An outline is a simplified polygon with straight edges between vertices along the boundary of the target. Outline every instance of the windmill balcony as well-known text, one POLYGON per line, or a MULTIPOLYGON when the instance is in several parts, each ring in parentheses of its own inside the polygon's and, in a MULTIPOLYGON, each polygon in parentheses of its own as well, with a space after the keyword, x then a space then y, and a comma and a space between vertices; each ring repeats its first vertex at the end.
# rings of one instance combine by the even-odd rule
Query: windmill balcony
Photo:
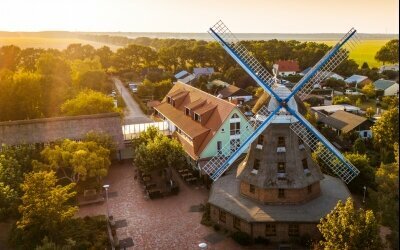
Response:
POLYGON ((311 173, 309 169, 304 169, 304 172, 308 177, 311 173))
POLYGON ((277 147, 277 153, 285 153, 286 151, 286 147, 277 147))
POLYGON ((256 148, 262 150, 263 149, 263 145, 262 144, 258 144, 257 143, 256 148))
POLYGON ((300 150, 304 150, 305 148, 304 144, 300 144, 299 147, 300 150))
POLYGON ((258 170, 257 169, 253 169, 251 172, 252 174, 257 175, 258 174, 258 170))

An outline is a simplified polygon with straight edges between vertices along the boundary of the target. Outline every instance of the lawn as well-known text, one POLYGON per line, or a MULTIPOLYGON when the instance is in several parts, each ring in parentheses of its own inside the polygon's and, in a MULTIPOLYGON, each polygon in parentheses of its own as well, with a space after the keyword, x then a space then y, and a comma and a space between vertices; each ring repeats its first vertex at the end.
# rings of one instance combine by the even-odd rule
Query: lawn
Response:
POLYGON ((67 48, 68 45, 74 43, 89 44, 96 48, 99 48, 105 45, 109 47, 113 50, 119 49, 119 46, 104 44, 104 43, 89 41, 81 39, 73 38, 59 38, 37 37, 0 37, 0 47, 5 45, 9 45, 13 44, 21 48, 26 48, 30 47, 37 48, 46 48, 59 49, 61 50, 67 48))
MULTIPOLYGON (((360 66, 364 63, 362 62, 367 62, 371 69, 373 67, 378 67, 382 65, 382 64, 375 60, 374 58, 377 51, 390 40, 386 40, 382 39, 383 40, 361 40, 361 43, 354 48, 351 52, 350 54, 350 58, 355 60, 360 66)), ((337 41, 317 41, 319 42, 326 43, 326 44, 331 46, 337 43, 335 42, 337 41)))

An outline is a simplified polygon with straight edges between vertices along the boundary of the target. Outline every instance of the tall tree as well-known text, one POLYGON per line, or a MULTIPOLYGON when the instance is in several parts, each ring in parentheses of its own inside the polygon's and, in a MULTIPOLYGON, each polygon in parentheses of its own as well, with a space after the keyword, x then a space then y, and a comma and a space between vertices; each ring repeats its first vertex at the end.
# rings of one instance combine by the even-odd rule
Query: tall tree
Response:
POLYGON ((399 59, 399 39, 393 39, 388 42, 376 53, 375 58, 377 60, 383 63, 384 65, 386 62, 393 63, 398 63, 399 59))
POLYGON ((399 143, 399 129, 398 131, 399 123, 399 112, 397 107, 394 107, 383 113, 381 118, 374 124, 371 129, 373 134, 373 138, 374 144, 376 148, 392 150, 395 142, 399 143))
POLYGON ((51 172, 40 171, 38 172, 31 172, 25 175, 25 179, 22 185, 22 189, 24 193, 22 197, 22 203, 19 207, 19 212, 21 213, 21 217, 17 222, 17 228, 25 232, 26 236, 32 236, 30 244, 32 245, 36 245, 44 235, 48 235, 50 239, 54 237, 62 227, 62 224, 71 219, 75 214, 78 208, 70 204, 70 200, 74 198, 76 194, 73 190, 75 184, 73 183, 63 186, 57 184, 57 179, 54 171, 49 171, 51 172))
POLYGON ((92 141, 78 142, 65 139, 60 145, 56 145, 53 147, 46 147, 41 153, 44 163, 36 161, 33 162, 35 169, 44 170, 54 170, 60 173, 61 177, 73 182, 77 183, 80 181, 90 178, 94 178, 99 183, 101 179, 107 175, 109 166, 111 165, 110 158, 110 150, 103 147, 92 141))
POLYGON ((325 218, 321 219, 319 224, 317 226, 323 237, 323 240, 319 243, 325 250, 344 250, 373 249, 382 249, 382 243, 379 234, 379 229, 377 221, 372 211, 370 210, 356 209, 350 197, 344 204, 340 201, 338 203, 331 213, 328 214, 325 218))
POLYGON ((118 108, 115 107, 114 102, 112 98, 102 93, 91 90, 84 90, 78 94, 75 98, 67 100, 66 102, 61 105, 61 109, 62 113, 69 116, 84 115, 115 112, 120 112, 118 108))
POLYGON ((16 68, 18 64, 19 57, 21 52, 21 49, 18 47, 13 45, 10 45, 6 46, 0 47, 0 69, 8 69, 14 71, 16 68))

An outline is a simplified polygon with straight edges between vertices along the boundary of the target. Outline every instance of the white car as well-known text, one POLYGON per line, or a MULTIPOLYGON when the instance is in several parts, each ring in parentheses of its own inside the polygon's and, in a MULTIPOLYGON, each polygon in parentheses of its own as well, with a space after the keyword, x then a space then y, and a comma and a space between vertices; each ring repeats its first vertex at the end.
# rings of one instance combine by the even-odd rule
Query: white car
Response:
POLYGON ((137 87, 139 86, 135 83, 129 83, 129 85, 128 85, 132 92, 135 93, 137 92, 137 87))

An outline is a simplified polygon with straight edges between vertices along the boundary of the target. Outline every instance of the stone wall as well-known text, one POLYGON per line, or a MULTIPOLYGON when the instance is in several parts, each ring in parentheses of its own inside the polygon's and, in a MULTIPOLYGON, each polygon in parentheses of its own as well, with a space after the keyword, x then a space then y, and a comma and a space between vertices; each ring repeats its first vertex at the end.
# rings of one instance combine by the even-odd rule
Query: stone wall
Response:
POLYGON ((121 124, 121 118, 118 113, 105 113, 107 114, 102 114, 75 116, 38 119, 14 121, 0 122, 0 144, 12 145, 29 144, 53 142, 57 140, 66 138, 74 140, 79 140, 83 138, 85 134, 91 131, 107 133, 112 136, 117 145, 118 150, 124 148, 124 143, 121 124))
POLYGON ((289 241, 293 238, 299 237, 307 235, 314 239, 319 239, 321 235, 316 227, 317 223, 304 223, 300 222, 293 223, 283 222, 279 222, 267 223, 275 226, 275 235, 266 235, 266 222, 249 222, 240 219, 240 224, 239 228, 234 228, 234 218, 235 216, 224 210, 215 206, 210 205, 210 212, 211 220, 215 223, 219 225, 223 228, 233 232, 237 231, 241 231, 246 233, 250 235, 254 238, 261 237, 269 239, 272 242, 280 242, 289 241), (289 235, 289 224, 293 225, 294 224, 298 225, 298 236, 289 235), (220 211, 224 211, 226 214, 226 218, 225 222, 220 221, 219 215, 220 211))
POLYGON ((240 186, 240 193, 245 196, 249 198, 262 204, 297 204, 309 201, 319 196, 320 192, 320 184, 321 183, 317 182, 311 185, 311 194, 308 190, 308 187, 304 188, 294 189, 284 189, 284 194, 286 194, 282 198, 278 196, 278 189, 263 189, 255 186, 255 192, 253 193, 250 192, 250 184, 243 181, 241 181, 240 186))

